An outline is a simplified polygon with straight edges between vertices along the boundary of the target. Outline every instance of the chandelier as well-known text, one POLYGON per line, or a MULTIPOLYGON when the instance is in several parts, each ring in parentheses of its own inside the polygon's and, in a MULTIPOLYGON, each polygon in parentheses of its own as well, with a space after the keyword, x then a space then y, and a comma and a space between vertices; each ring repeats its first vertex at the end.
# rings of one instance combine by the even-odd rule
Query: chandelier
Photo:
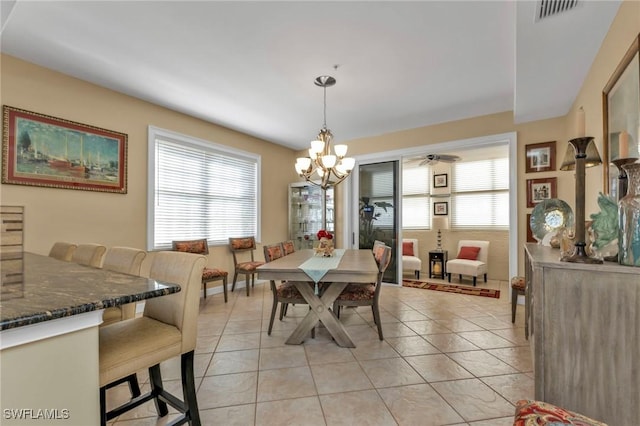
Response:
POLYGON ((331 152, 331 143, 333 136, 326 124, 326 88, 335 85, 336 79, 330 76, 319 76, 314 81, 315 85, 323 88, 324 92, 324 121, 323 126, 318 135, 317 140, 311 141, 311 147, 308 151, 310 157, 301 157, 296 159, 295 168, 297 173, 307 181, 315 185, 319 186, 324 190, 331 186, 337 185, 349 176, 355 165, 355 159, 350 157, 346 157, 348 146, 343 144, 334 146, 334 153, 331 152))

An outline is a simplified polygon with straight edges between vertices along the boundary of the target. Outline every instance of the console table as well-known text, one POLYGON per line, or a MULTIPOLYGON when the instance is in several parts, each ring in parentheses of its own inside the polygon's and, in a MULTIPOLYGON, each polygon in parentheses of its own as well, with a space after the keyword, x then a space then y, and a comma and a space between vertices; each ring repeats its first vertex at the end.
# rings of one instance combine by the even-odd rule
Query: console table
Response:
POLYGON ((637 366, 640 359, 640 269, 608 262, 598 265, 561 262, 559 250, 534 244, 525 244, 525 274, 531 307, 530 327, 535 379, 535 398, 578 412, 611 425, 640 425, 640 370, 637 366))
POLYGON ((429 278, 437 278, 444 279, 446 275, 446 264, 448 260, 448 250, 433 250, 429 252, 429 278))

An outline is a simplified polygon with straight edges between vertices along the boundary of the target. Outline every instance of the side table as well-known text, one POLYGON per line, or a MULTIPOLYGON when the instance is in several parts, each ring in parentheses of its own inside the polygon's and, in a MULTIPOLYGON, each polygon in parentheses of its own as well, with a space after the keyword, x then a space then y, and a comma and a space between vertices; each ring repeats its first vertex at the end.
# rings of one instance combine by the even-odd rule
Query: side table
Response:
POLYGON ((437 278, 444 279, 446 275, 446 263, 448 259, 448 250, 433 250, 429 252, 429 278, 437 278))

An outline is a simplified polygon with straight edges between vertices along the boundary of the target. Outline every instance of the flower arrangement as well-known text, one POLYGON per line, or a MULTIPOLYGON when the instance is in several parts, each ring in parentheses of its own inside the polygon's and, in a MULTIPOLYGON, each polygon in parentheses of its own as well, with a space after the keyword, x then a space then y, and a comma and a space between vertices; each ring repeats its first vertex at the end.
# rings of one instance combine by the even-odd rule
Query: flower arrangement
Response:
POLYGON ((333 255, 334 248, 332 238, 333 240, 333 235, 327 231, 323 229, 318 231, 317 236, 319 240, 319 243, 316 249, 315 248, 316 255, 324 256, 325 257, 329 257, 333 255))
POLYGON ((331 240, 333 239, 333 235, 325 230, 323 229, 322 229, 318 231, 317 236, 318 240, 322 240, 324 238, 331 240))

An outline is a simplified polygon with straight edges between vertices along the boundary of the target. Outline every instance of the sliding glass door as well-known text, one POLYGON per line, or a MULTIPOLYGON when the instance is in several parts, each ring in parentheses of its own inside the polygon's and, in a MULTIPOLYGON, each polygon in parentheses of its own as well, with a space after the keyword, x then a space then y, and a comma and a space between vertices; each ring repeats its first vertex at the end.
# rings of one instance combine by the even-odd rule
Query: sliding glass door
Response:
POLYGON ((372 249, 375 240, 380 240, 392 248, 392 260, 384 275, 384 282, 391 283, 399 283, 397 269, 397 246, 399 222, 397 211, 399 200, 399 186, 398 182, 399 164, 398 160, 378 163, 359 165, 358 172, 359 225, 358 230, 358 248, 363 249, 372 249))

